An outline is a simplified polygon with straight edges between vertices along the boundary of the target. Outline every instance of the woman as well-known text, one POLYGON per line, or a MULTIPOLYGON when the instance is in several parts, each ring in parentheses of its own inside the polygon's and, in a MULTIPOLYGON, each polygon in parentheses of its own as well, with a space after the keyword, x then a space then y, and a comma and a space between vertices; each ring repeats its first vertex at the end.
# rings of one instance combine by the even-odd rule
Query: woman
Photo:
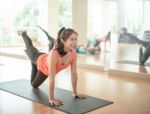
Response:
POLYGON ((138 38, 134 36, 134 37, 131 38, 134 40, 135 40, 135 42, 139 44, 140 47, 139 52, 139 61, 140 65, 144 65, 146 61, 147 61, 150 56, 150 41, 145 41, 141 40, 138 38), (144 52, 142 48, 143 47, 145 48, 144 52))
POLYGON ((140 47, 139 52, 139 61, 140 65, 144 65, 146 61, 147 61, 150 56, 150 41, 145 41, 141 40, 134 35, 130 33, 128 33, 126 28, 122 28, 121 31, 122 31, 121 34, 127 36, 128 37, 131 42, 132 40, 132 44, 134 42, 138 44, 139 44, 140 47), (143 47, 145 48, 144 52, 142 48, 143 47))
POLYGON ((71 65, 71 74, 73 93, 73 97, 76 98, 86 98, 83 96, 78 94, 77 89, 77 80, 78 78, 76 64, 77 57, 76 59, 76 53, 74 49, 77 43, 77 39, 78 35, 73 29, 67 28, 66 30, 64 27, 58 32, 57 41, 55 47, 47 54, 39 52, 33 45, 31 40, 27 34, 26 35, 26 31, 18 31, 18 33, 23 39, 25 43, 26 48, 26 52, 31 61, 32 66, 31 83, 34 88, 38 88, 45 80, 48 76, 49 78, 49 96, 48 98, 51 105, 57 105, 55 106, 61 105, 64 103, 60 100, 55 98, 54 93, 55 81, 55 77, 57 73, 71 65))
POLYGON ((111 32, 110 31, 107 33, 108 34, 102 37, 96 36, 94 38, 90 39, 89 38, 86 46, 82 45, 78 45, 76 48, 77 53, 86 54, 92 54, 99 53, 101 50, 100 43, 109 41, 111 36, 111 32))
POLYGON ((133 34, 128 32, 127 28, 123 27, 123 29, 122 27, 120 31, 119 34, 120 32, 119 37, 119 43, 137 43, 131 38, 134 37, 136 36, 134 35, 133 34))

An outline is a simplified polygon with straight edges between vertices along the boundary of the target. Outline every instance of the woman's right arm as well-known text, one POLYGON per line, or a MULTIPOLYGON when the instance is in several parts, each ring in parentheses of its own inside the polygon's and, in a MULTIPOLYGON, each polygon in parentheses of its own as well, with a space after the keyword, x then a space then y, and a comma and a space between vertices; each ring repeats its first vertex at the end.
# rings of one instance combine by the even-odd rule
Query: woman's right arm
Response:
POLYGON ((55 106, 63 104, 61 103, 63 102, 57 99, 55 99, 54 94, 55 82, 56 68, 56 56, 57 58, 56 53, 55 51, 51 51, 48 57, 48 65, 49 79, 49 101, 51 104, 52 105, 57 105, 55 106))

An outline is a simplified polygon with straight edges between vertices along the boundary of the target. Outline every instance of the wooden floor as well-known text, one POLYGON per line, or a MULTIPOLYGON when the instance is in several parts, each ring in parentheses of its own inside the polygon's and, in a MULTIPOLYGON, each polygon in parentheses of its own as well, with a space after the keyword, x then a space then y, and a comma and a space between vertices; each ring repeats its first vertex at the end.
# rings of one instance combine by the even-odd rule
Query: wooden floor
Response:
MULTIPOLYGON (((90 112, 87 114, 150 114, 150 81, 148 77, 150 77, 149 72, 150 74, 150 67, 144 67, 142 68, 137 65, 124 65, 115 63, 115 61, 120 60, 126 59, 137 60, 137 59, 130 50, 126 53, 124 46, 126 45, 121 45, 122 48, 118 48, 118 51, 113 51, 113 53, 109 53, 105 54, 101 53, 101 55, 95 55, 94 57, 90 55, 86 56, 82 55, 78 55, 78 59, 80 63, 78 68, 79 78, 78 89, 80 93, 100 98, 115 102, 113 104, 106 106, 90 112), (147 78, 142 78, 144 75, 147 78), (146 69, 146 71, 141 69, 146 69), (140 76, 141 78, 136 78, 140 76)), ((64 113, 55 109, 50 108, 35 102, 30 101, 6 92, 0 90, 0 114, 64 114, 64 113)), ((26 79, 30 79, 30 68, 31 70, 30 62, 26 59, 21 59, 9 58, 4 56, 0 56, 0 82, 11 80, 22 79, 22 78, 26 79)), ((56 86, 64 89, 71 90, 70 75, 69 70, 65 70, 61 74, 58 74, 56 81, 56 86)), ((130 44, 130 48, 133 46, 130 44)), ((45 83, 48 84, 47 80, 45 83)))
MULTIPOLYGON (((78 89, 80 93, 100 98, 115 102, 113 104, 106 106, 90 112, 87 114, 150 114, 150 72, 150 67, 146 66, 133 65, 125 64, 120 64, 116 61, 125 60, 131 60, 138 61, 138 51, 139 47, 135 44, 120 44, 116 45, 111 45, 111 49, 107 49, 107 53, 104 52, 104 49, 100 54, 94 55, 86 55, 78 54, 78 62, 79 84, 78 89)), ((0 82, 11 80, 20 79, 24 78, 25 79, 30 79, 30 71, 31 67, 29 62, 23 50, 25 48, 19 48, 13 47, 15 48, 4 48, 1 50, 0 63, 0 82), (5 56, 10 56, 14 58, 11 58, 5 56), (20 57, 22 59, 16 59, 20 57)), ((0 90, 0 114, 10 114, 14 113, 26 114, 65 114, 59 111, 31 101, 22 98, 0 90)), ((56 86, 64 89, 71 90, 70 75, 69 70, 65 70, 61 74, 58 74, 56 81, 56 86)), ((150 63, 150 60, 146 61, 150 63)), ((45 83, 48 84, 47 80, 45 83)))

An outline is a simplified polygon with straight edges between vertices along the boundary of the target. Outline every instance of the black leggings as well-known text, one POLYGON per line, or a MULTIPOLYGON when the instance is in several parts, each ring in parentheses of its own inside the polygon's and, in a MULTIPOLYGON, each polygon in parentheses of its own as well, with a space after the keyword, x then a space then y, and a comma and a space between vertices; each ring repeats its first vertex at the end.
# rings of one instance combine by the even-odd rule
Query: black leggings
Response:
POLYGON ((150 45, 146 47, 144 53, 143 50, 144 49, 140 48, 139 53, 139 59, 140 65, 144 65, 144 64, 150 56, 150 45))
POLYGON ((54 44, 54 40, 55 41, 53 37, 49 35, 47 31, 42 28, 43 27, 38 26, 38 28, 40 28, 46 35, 49 41, 49 46, 48 44, 49 50, 49 51, 53 48, 54 44))
POLYGON ((139 44, 143 45, 145 48, 145 50, 144 53, 142 48, 139 49, 139 59, 140 65, 144 65, 144 64, 150 56, 150 42, 143 41, 135 37, 132 37, 132 39, 133 39, 139 44))
POLYGON ((134 36, 135 37, 131 37, 131 39, 132 39, 139 44, 143 45, 146 49, 150 44, 150 42, 148 42, 141 40, 138 38, 134 36))
POLYGON ((31 83, 32 87, 37 88, 43 83, 48 76, 44 75, 42 72, 37 69, 37 60, 40 55, 44 53, 39 52, 37 48, 34 47, 31 40, 27 34, 26 33, 25 31, 23 34, 22 32, 22 37, 25 43, 26 49, 26 53, 31 61, 32 70, 31 73, 31 83))

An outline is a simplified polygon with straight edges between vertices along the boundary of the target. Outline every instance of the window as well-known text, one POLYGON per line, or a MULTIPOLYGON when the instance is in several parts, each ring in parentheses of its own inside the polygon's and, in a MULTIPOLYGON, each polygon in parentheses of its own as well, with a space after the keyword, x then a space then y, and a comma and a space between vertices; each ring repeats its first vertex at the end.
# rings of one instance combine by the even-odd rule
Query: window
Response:
POLYGON ((149 14, 150 8, 150 1, 148 0, 125 0, 125 5, 124 3, 125 9, 125 26, 133 33, 137 34, 138 36, 143 34, 143 31, 146 30, 150 30, 150 22, 149 24, 150 16, 150 12, 149 14))
POLYGON ((112 30, 110 31, 114 30, 115 31, 117 27, 117 12, 116 1, 102 0, 89 0, 88 3, 88 36, 91 36, 96 33, 96 34, 100 35, 100 36, 105 34, 109 31, 112 30))
POLYGON ((0 45, 3 46, 16 46, 23 45, 23 43, 22 39, 19 39, 17 34, 17 30, 20 28, 24 27, 28 30, 32 31, 31 34, 32 32, 31 36, 33 40, 37 40, 38 34, 36 29, 36 25, 48 26, 47 17, 47 1, 39 0, 24 0, 26 1, 18 0, 6 0, 2 2, 0 5, 0 12, 2 12, 0 16, 0 45))
POLYGON ((72 0, 59 0, 59 27, 64 27, 62 26, 68 27, 72 27, 72 0))

